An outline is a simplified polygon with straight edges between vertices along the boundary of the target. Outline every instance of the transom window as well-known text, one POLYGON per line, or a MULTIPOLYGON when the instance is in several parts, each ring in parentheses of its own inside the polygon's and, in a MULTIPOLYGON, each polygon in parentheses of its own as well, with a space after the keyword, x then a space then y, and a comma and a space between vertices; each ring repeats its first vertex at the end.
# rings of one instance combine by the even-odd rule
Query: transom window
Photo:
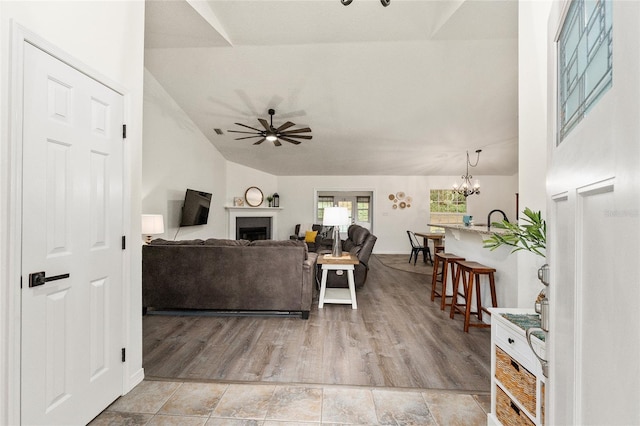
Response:
POLYGON ((558 144, 578 124, 589 110, 612 85, 612 0, 573 0, 564 21, 558 42, 558 144))

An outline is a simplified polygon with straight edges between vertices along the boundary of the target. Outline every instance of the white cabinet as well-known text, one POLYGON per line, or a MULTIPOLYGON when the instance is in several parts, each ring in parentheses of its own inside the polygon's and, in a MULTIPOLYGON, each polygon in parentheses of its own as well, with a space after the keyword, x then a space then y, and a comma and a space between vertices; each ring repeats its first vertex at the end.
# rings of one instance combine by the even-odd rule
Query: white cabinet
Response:
MULTIPOLYGON (((538 316, 533 309, 517 309, 491 308, 491 346, 492 354, 491 359, 492 365, 491 388, 491 412, 488 416, 488 425, 544 425, 545 378, 542 373, 542 368, 538 360, 527 343, 526 334, 526 329, 530 327, 539 327, 538 316)), ((545 342, 540 339, 545 337, 541 334, 539 338, 534 335, 531 340, 536 352, 540 357, 545 358, 545 342)))

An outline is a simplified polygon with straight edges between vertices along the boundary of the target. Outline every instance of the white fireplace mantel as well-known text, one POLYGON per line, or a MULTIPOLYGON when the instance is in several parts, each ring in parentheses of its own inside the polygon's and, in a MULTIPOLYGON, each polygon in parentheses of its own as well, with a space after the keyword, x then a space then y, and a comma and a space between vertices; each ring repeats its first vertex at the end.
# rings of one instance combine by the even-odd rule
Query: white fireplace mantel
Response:
POLYGON ((273 239, 277 239, 278 232, 277 221, 277 217, 282 208, 278 207, 240 207, 230 206, 225 208, 228 213, 228 239, 236 239, 236 217, 270 217, 271 219, 272 231, 271 229, 273 239))

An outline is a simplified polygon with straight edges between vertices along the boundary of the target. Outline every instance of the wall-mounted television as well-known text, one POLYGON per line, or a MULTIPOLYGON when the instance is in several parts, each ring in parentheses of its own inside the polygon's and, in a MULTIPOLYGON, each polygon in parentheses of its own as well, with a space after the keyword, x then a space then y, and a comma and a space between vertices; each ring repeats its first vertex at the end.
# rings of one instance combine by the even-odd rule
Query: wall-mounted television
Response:
POLYGON ((186 189, 185 199, 182 210, 182 214, 180 226, 190 226, 207 224, 212 194, 206 192, 189 189, 186 189))

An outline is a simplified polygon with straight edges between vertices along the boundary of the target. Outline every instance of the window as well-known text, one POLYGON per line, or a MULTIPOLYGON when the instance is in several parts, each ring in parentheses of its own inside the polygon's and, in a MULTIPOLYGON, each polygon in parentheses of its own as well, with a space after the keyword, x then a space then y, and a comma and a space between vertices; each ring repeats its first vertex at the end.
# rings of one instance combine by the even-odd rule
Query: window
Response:
POLYGON ((589 110, 612 85, 612 2, 608 0, 573 0, 564 21, 558 42, 558 144, 562 141, 566 136, 582 119, 589 110))
POLYGON ((370 197, 366 196, 366 197, 362 196, 356 197, 357 209, 357 220, 360 222, 370 222, 370 197))
POLYGON ((334 197, 332 196, 318 196, 317 201, 317 214, 319 223, 322 223, 324 210, 325 207, 333 207, 334 205, 334 197))
POLYGON ((430 191, 430 222, 435 224, 458 223, 463 223, 462 217, 467 211, 466 198, 461 194, 449 189, 448 190, 439 189, 430 191))

